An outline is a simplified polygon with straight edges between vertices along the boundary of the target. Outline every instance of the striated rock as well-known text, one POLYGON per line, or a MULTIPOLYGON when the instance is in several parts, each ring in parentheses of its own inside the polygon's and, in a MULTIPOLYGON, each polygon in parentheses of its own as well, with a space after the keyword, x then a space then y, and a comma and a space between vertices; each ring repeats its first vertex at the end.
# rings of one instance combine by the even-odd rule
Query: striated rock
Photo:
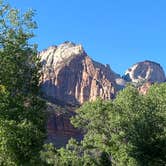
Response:
POLYGON ((66 145, 68 141, 70 138, 74 138, 77 140, 81 140, 83 137, 83 135, 78 129, 74 128, 70 122, 70 118, 75 115, 75 114, 74 110, 77 108, 68 107, 62 108, 64 107, 60 107, 52 103, 48 103, 47 101, 47 110, 49 114, 47 122, 47 142, 55 143, 53 144, 57 146, 55 147, 60 147, 66 145))
POLYGON ((65 145, 70 138, 73 137, 79 141, 83 136, 80 131, 76 129, 71 125, 70 121, 70 117, 75 115, 75 111, 76 107, 89 100, 94 100, 98 97, 105 99, 110 99, 115 98, 116 92, 120 90, 126 86, 126 82, 132 82, 138 89, 141 94, 146 94, 149 88, 154 81, 159 83, 165 81, 165 74, 161 66, 155 62, 147 61, 141 62, 134 65, 126 71, 126 72, 122 79, 119 75, 112 71, 109 65, 104 65, 100 63, 96 62, 89 57, 81 45, 77 45, 71 42, 66 42, 58 46, 52 46, 38 54, 41 60, 42 64, 42 74, 40 82, 41 89, 43 93, 43 97, 45 97, 47 101, 51 101, 48 104, 48 109, 49 115, 47 123, 47 131, 48 137, 47 141, 54 143, 58 147, 65 145), (56 104, 64 106, 58 108, 56 104))
POLYGON ((88 56, 81 45, 77 45, 70 42, 66 42, 58 46, 53 46, 39 53, 40 58, 42 63, 42 67, 41 88, 43 95, 47 100, 53 102, 48 105, 48 109, 49 115, 47 123, 47 135, 48 133, 47 141, 54 143, 58 147, 65 145, 70 138, 73 137, 79 140, 83 137, 82 133, 76 129, 71 125, 70 121, 70 117, 74 116, 75 112, 73 111, 77 108, 71 108, 71 106, 76 106, 81 104, 86 101, 90 100, 94 100, 98 97, 105 99, 110 99, 114 97, 118 89, 124 88, 124 80, 118 75, 112 71, 109 65, 104 65, 94 61, 88 56), (53 103, 59 104, 63 106, 59 108, 53 103), (66 108, 65 105, 70 106, 66 108))
MULTIPOLYGON (((98 97, 105 99, 110 99, 114 97, 120 85, 116 81, 120 76, 113 72, 109 66, 110 65, 104 65, 94 61, 88 56, 81 45, 77 45, 70 42, 66 42, 58 46, 53 46, 39 53, 43 67, 43 74, 41 78, 41 88, 45 97, 49 100, 53 102, 57 102, 63 104, 75 105, 79 105, 86 101, 90 100, 94 100, 98 97)), ((124 81, 118 81, 122 83, 124 81)))
POLYGON ((160 83, 165 81, 166 79, 165 74, 163 69, 160 65, 160 64, 150 61, 143 61, 145 62, 141 62, 137 63, 127 70, 124 76, 123 77, 126 81, 131 82, 142 82, 140 81, 145 82, 156 82, 160 83))

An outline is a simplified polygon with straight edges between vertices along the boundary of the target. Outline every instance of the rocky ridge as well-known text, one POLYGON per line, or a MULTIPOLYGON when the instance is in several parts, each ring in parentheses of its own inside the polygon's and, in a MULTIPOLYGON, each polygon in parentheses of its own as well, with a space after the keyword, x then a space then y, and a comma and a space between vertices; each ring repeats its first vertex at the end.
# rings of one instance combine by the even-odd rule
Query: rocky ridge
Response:
POLYGON ((118 89, 121 85, 116 82, 116 80, 121 79, 120 75, 119 75, 112 71, 109 65, 104 65, 100 63, 96 62, 89 57, 81 45, 77 45, 70 42, 66 42, 58 46, 54 46, 50 47, 46 50, 42 51, 39 55, 40 56, 43 68, 43 74, 41 78, 41 88, 45 97, 49 100, 53 102, 58 102, 63 104, 74 105, 79 105, 85 102, 85 101, 94 100, 98 97, 105 99, 110 99, 114 97, 118 89))
POLYGON ((149 61, 145 60, 147 61, 140 62, 135 64, 126 71, 124 76, 123 77, 126 81, 131 82, 138 82, 142 81, 149 82, 159 82, 157 83, 165 82, 166 79, 165 74, 163 68, 160 66, 161 65, 155 62, 149 61))

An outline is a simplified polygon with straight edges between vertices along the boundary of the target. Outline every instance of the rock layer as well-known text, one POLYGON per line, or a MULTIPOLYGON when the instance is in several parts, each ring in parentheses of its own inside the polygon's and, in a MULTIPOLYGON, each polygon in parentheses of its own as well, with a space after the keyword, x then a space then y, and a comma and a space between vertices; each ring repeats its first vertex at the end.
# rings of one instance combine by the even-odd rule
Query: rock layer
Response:
POLYGON ((68 107, 62 108, 64 107, 60 107, 52 103, 47 102, 47 109, 49 116, 48 115, 47 126, 47 142, 49 143, 51 142, 52 144, 53 142, 56 147, 60 147, 66 145, 70 138, 74 138, 79 141, 83 138, 83 135, 78 129, 74 128, 70 122, 70 118, 75 115, 75 114, 74 110, 77 108, 68 107))
POLYGON ((43 67, 43 74, 41 78, 41 88, 45 97, 53 102, 58 102, 62 104, 77 105, 81 104, 86 101, 90 100, 94 100, 98 97, 105 99, 110 99, 114 97, 118 88, 116 80, 121 77, 110 69, 109 65, 104 65, 100 63, 93 61, 86 53, 81 45, 77 45, 70 42, 66 42, 58 46, 53 46, 41 52, 39 55, 41 59, 43 67))

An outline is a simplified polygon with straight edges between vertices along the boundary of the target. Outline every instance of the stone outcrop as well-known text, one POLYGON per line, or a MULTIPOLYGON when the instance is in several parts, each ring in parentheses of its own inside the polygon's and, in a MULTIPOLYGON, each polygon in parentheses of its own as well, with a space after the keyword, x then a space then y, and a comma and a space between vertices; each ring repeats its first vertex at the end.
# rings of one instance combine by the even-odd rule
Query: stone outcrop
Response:
POLYGON ((160 65, 154 62, 148 61, 141 62, 134 65, 126 71, 125 75, 122 77, 111 70, 110 65, 104 65, 100 63, 96 62, 89 57, 81 45, 77 45, 70 42, 66 42, 58 46, 53 46, 39 53, 38 56, 40 57, 42 64, 42 74, 40 82, 41 89, 43 93, 43 97, 48 101, 50 101, 50 103, 47 102, 48 107, 49 117, 47 123, 47 131, 48 137, 47 141, 54 143, 58 147, 65 145, 71 137, 72 137, 78 140, 81 140, 83 136, 80 131, 74 128, 71 124, 69 120, 71 116, 75 115, 75 109, 80 105, 86 101, 90 100, 94 100, 98 97, 105 99, 111 99, 115 97, 117 91, 118 91, 125 87, 126 82, 130 82, 137 87, 140 93, 145 95, 148 91, 153 82, 163 82, 166 80, 164 71, 160 65), (57 105, 61 105, 63 107, 57 107, 57 105))
POLYGON ((86 101, 90 100, 94 100, 98 97, 105 99, 110 99, 114 97, 118 88, 123 86, 123 81, 118 81, 120 82, 119 86, 117 80, 122 78, 118 75, 112 71, 109 65, 104 65, 93 60, 88 56, 81 45, 77 45, 70 42, 66 42, 58 46, 53 46, 39 53, 41 60, 43 68, 43 74, 41 78, 41 88, 45 98, 53 102, 57 102, 63 104, 75 105, 79 105, 86 101))
POLYGON ((47 131, 48 137, 47 141, 54 143, 58 147, 65 145, 70 138, 73 137, 79 140, 82 138, 81 132, 74 128, 71 124, 69 118, 75 114, 74 112, 75 108, 71 108, 71 106, 76 106, 81 104, 86 101, 90 100, 94 100, 98 97, 105 99, 113 99, 118 89, 121 89, 124 85, 124 81, 119 75, 112 71, 109 65, 104 65, 93 60, 88 56, 81 45, 77 45, 70 42, 66 42, 58 46, 53 46, 39 53, 38 56, 40 57, 42 64, 41 88, 43 96, 46 100, 52 102, 48 106, 49 117, 47 123, 47 131), (59 108, 53 103, 64 106, 59 108))
POLYGON ((163 69, 160 65, 160 64, 150 61, 143 61, 145 62, 141 62, 137 63, 127 70, 124 76, 123 77, 126 81, 131 82, 142 82, 140 81, 145 82, 159 82, 157 83, 165 82, 166 79, 165 74, 163 69))
POLYGON ((75 115, 75 114, 74 110, 77 108, 71 107, 60 107, 52 103, 47 102, 47 111, 49 115, 48 117, 47 124, 47 142, 55 143, 56 147, 60 147, 66 144, 70 138, 75 138, 76 140, 80 140, 83 138, 83 134, 78 129, 74 128, 70 122, 70 118, 75 115))

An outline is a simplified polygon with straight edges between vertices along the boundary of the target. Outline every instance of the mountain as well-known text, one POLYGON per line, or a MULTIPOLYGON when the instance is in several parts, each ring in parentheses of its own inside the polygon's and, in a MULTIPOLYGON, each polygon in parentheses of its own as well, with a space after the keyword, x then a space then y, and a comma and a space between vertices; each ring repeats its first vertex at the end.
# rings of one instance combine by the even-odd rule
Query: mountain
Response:
POLYGON ((76 130, 70 123, 70 117, 75 115, 75 110, 82 104, 86 101, 94 100, 98 97, 105 99, 111 99, 115 98, 117 92, 126 86, 126 82, 130 82, 137 86, 141 94, 146 94, 150 86, 155 82, 163 82, 166 80, 164 71, 160 65, 154 62, 148 61, 140 62, 135 64, 127 70, 124 76, 122 77, 111 69, 109 65, 104 65, 100 63, 95 61, 89 57, 83 48, 82 45, 78 45, 71 42, 66 42, 58 46, 52 46, 40 52, 38 55, 40 57, 42 65, 42 73, 40 81, 40 86, 44 97, 48 103, 48 110, 49 116, 47 124, 48 142, 52 142, 58 147, 66 144, 69 138, 73 137, 79 140, 83 137, 80 131, 76 130))
POLYGON ((126 81, 131 82, 138 82, 142 81, 155 83, 154 82, 162 83, 160 82, 165 82, 166 79, 164 71, 162 67, 158 63, 150 61, 142 61, 144 62, 140 62, 135 64, 126 71, 124 76, 123 77, 126 81))
POLYGON ((43 66, 42 71, 41 84, 41 88, 45 98, 50 101, 56 103, 63 105, 65 104, 74 106, 79 105, 85 102, 85 101, 94 100, 98 97, 105 99, 109 99, 114 98, 116 93, 122 85, 123 87, 123 82, 120 76, 113 71, 111 69, 109 65, 104 65, 91 59, 87 54, 81 45, 77 45, 71 42, 66 42, 58 46, 53 46, 39 53, 39 57, 41 58, 42 66, 43 66))

